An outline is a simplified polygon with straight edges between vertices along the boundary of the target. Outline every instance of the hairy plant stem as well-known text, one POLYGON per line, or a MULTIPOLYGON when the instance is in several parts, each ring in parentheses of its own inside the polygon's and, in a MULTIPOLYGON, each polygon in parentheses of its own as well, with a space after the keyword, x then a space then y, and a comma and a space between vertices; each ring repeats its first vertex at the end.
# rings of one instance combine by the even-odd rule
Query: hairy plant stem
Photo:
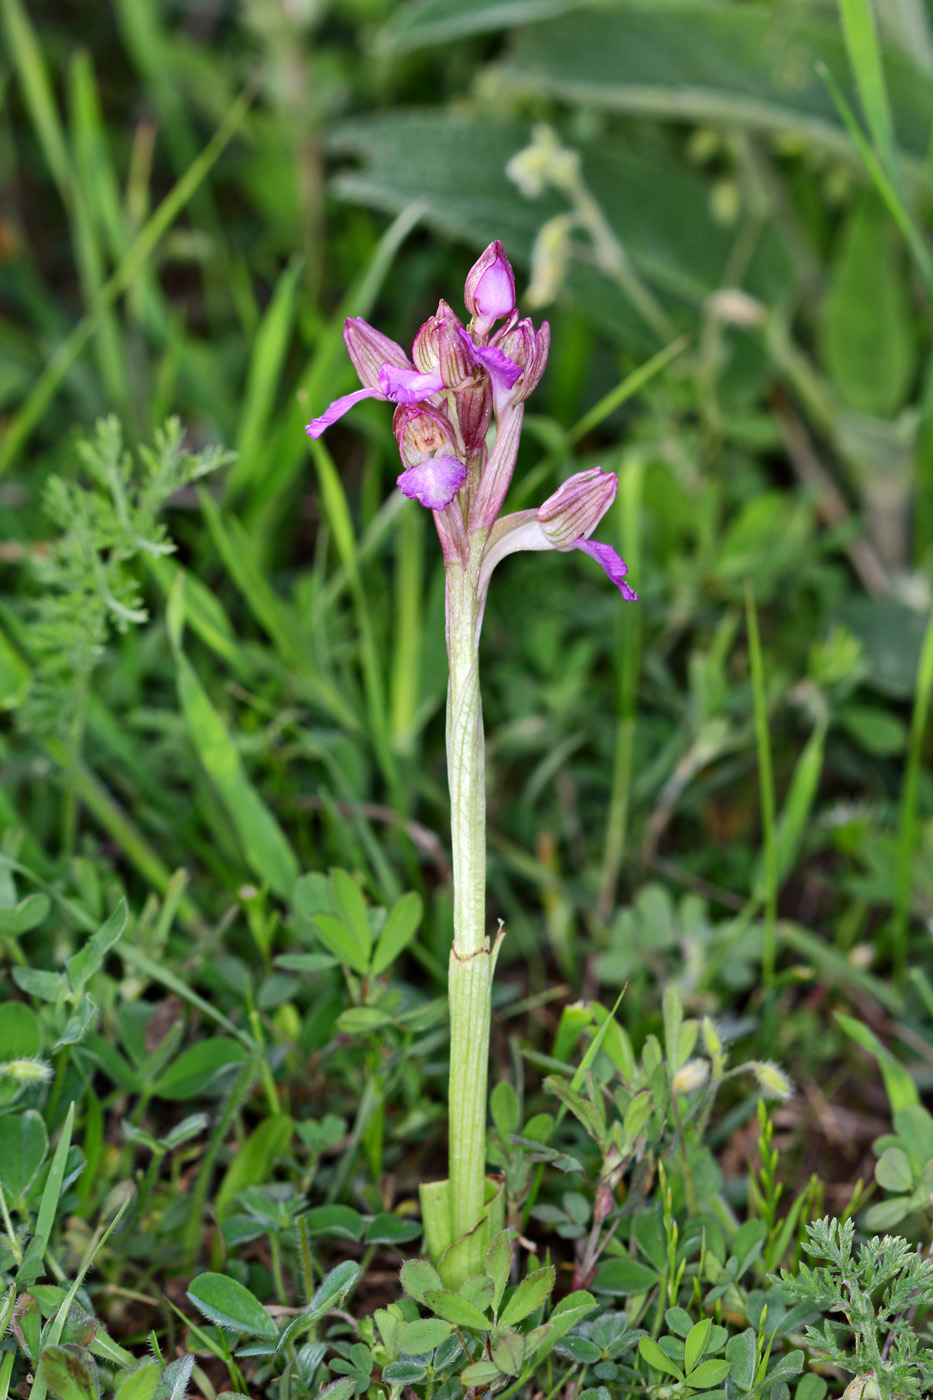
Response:
POLYGON ((485 1142, 491 988, 497 948, 491 948, 485 929, 485 892, 486 858, 484 740, 478 664, 478 639, 482 608, 478 566, 484 540, 477 531, 472 540, 468 563, 452 562, 447 567, 447 642, 450 672, 447 713, 447 754, 451 809, 454 901, 454 937, 449 966, 449 999, 451 1034, 449 1097, 449 1176, 452 1237, 458 1239, 475 1231, 467 1273, 481 1272, 485 1250, 479 1226, 485 1207, 485 1142))

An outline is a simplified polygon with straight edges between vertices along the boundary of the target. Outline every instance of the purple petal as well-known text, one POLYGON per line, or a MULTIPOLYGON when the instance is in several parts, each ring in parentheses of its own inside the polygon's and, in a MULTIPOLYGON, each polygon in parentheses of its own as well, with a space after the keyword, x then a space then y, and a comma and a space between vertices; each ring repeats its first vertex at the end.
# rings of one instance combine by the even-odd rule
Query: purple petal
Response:
POLYGON ((493 383, 511 389, 524 370, 507 356, 504 352, 493 346, 475 346, 467 330, 460 328, 459 333, 467 347, 474 363, 479 364, 488 372, 493 383))
POLYGON ((453 456, 445 455, 427 459, 421 463, 406 470, 398 477, 397 484, 404 495, 419 502, 424 507, 433 510, 443 510, 453 500, 468 475, 466 466, 453 456))
POLYGON ((422 373, 413 368, 401 367, 387 363, 382 366, 379 375, 379 390, 384 397, 393 402, 402 404, 418 402, 427 399, 444 388, 443 380, 439 369, 430 373, 422 373))
POLYGON ((602 566, 610 580, 619 588, 624 599, 637 602, 639 596, 623 580, 627 570, 627 566, 615 549, 610 545, 581 538, 574 543, 574 547, 583 551, 595 559, 602 566))
POLYGON ((379 390, 374 388, 362 388, 333 401, 321 416, 311 421, 306 427, 306 431, 313 439, 317 439, 324 431, 347 412, 356 403, 368 398, 381 397, 379 390))

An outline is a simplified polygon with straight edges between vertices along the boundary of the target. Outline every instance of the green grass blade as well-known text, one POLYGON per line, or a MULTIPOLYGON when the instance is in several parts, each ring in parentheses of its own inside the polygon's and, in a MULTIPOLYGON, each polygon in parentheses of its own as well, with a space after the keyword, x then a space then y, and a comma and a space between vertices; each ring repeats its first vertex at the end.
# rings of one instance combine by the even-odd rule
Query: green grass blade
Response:
POLYGON ((392 744, 397 752, 410 752, 413 746, 416 721, 421 693, 421 663, 424 626, 423 609, 426 521, 424 512, 406 509, 401 513, 396 539, 396 587, 390 663, 390 703, 392 744))
POLYGON ((18 75, 25 100, 43 155, 66 207, 70 206, 72 191, 72 171, 64 132, 39 39, 20 0, 2 0, 2 21, 10 57, 18 75))
MULTIPOLYGON (((76 175, 73 192, 73 224, 76 255, 83 292, 89 311, 98 300, 106 279, 106 260, 89 182, 89 172, 76 157, 76 175)), ((97 352, 102 376, 110 401, 124 412, 129 399, 127 368, 129 358, 114 308, 111 304, 100 309, 95 336, 97 352)), ((86 151, 88 144, 88 123, 92 118, 90 86, 92 82, 87 54, 77 54, 69 69, 69 102, 73 148, 77 151, 86 151)))
POLYGON ((778 856, 776 837, 775 802, 764 671, 752 581, 745 579, 746 615, 758 761, 761 812, 764 855, 765 912, 762 976, 765 987, 770 987, 774 978, 777 936, 778 856))
POLYGON ((912 867, 918 839, 918 803, 924 739, 933 701, 933 608, 931 610, 921 648, 916 682, 906 765, 902 793, 896 860, 895 899, 892 933, 892 949, 897 984, 902 989, 908 968, 908 926, 911 898, 911 883, 912 867))
MULTIPOLYGON (((22 407, 9 423, 0 444, 0 477, 8 470, 21 452, 94 332, 104 311, 132 286, 145 267, 161 240, 192 197, 239 128, 252 100, 252 88, 237 98, 206 147, 181 177, 140 231, 121 263, 104 285, 94 304, 55 351, 22 407)), ((4 0, 8 5, 16 0, 4 0)))
MULTIPOLYGON (((642 648, 642 607, 637 604, 631 607, 621 607, 616 622, 616 643, 613 649, 616 666, 617 718, 614 766, 597 911, 601 920, 608 920, 615 900, 628 826, 629 796, 637 721, 637 697, 642 648)), ((641 534, 640 523, 644 476, 644 462, 635 457, 619 473, 620 488, 615 513, 620 519, 622 554, 637 589, 641 574, 641 534)))
POLYGON ((40 1202, 34 1231, 16 1275, 16 1282, 19 1288, 25 1289, 43 1273, 43 1259, 50 1237, 62 1191, 68 1153, 71 1145, 75 1114, 75 1107, 73 1102, 69 1108, 53 1158, 40 1202))
POLYGON ((119 946, 117 955, 137 970, 199 1011, 208 1021, 222 1029, 235 1038, 247 1049, 253 1052, 256 1048, 255 1042, 248 1033, 234 1023, 221 1011, 203 998, 189 986, 188 981, 178 977, 162 964, 151 959, 141 950, 131 943, 124 941, 119 946))
POLYGON ((263 472, 253 478, 245 513, 249 528, 265 540, 269 538, 290 498, 292 488, 306 466, 304 422, 340 392, 344 376, 348 388, 356 380, 348 361, 342 337, 344 322, 348 316, 367 316, 401 247, 423 216, 424 207, 418 200, 403 210, 384 233, 369 263, 319 338, 312 358, 299 377, 301 387, 298 406, 291 405, 283 417, 282 431, 275 436, 275 452, 267 457, 263 472))
POLYGON ((268 441, 270 419, 279 392, 296 313, 301 262, 295 258, 281 275, 254 340, 243 401, 243 409, 236 443, 237 459, 228 474, 225 484, 225 499, 237 497, 263 463, 262 445, 268 441))
POLYGON ((273 642, 284 665, 302 681, 319 706, 349 730, 358 731, 359 723, 351 706, 328 679, 317 673, 301 643, 301 626, 292 609, 276 595, 257 559, 251 537, 235 518, 225 517, 208 492, 202 490, 199 494, 200 503, 213 541, 230 575, 256 619, 273 642))
POLYGON ((339 558, 348 572, 359 634, 361 659, 370 731, 377 757, 393 793, 393 799, 399 811, 404 810, 398 787, 396 764, 388 742, 387 710, 382 670, 367 595, 360 575, 357 542, 347 498, 332 458, 321 441, 310 441, 311 448, 317 470, 325 517, 332 531, 339 558))
POLYGON ((173 591, 168 610, 169 632, 175 661, 178 696, 189 737, 202 764, 219 796, 236 831, 248 866, 255 875, 281 898, 288 899, 299 871, 297 858, 282 828, 249 779, 234 741, 181 647, 184 618, 184 596, 179 585, 173 591))
MULTIPOLYGON (((171 879, 171 872, 109 792, 86 766, 82 764, 76 768, 74 778, 76 796, 150 885, 160 893, 164 893, 171 879)), ((55 737, 45 740, 45 746, 51 758, 63 770, 69 766, 70 760, 64 743, 55 737)), ((186 927, 193 928, 200 926, 200 918, 193 904, 185 898, 182 905, 181 916, 186 927)))
POLYGON ((878 35, 871 0, 839 0, 842 29, 850 62, 868 127, 882 161, 893 184, 899 181, 893 126, 878 35))
POLYGON ((693 336, 685 333, 670 343, 627 376, 586 413, 568 433, 568 441, 574 445, 643 388, 686 349, 693 336))
POLYGON ((900 230, 929 289, 933 291, 933 260, 925 238, 877 155, 863 133, 838 84, 825 65, 819 64, 817 68, 824 80, 855 148, 886 207, 900 230))

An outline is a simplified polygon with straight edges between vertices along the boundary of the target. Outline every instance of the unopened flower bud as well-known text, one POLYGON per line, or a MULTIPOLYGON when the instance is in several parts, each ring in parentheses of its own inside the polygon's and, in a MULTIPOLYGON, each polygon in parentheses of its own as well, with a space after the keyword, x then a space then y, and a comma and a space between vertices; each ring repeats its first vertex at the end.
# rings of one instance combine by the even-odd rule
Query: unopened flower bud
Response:
POLYGON ((568 551, 576 547, 576 542, 590 536, 615 499, 619 484, 614 473, 604 473, 600 466, 572 475, 536 511, 537 520, 549 543, 559 551, 568 551))
POLYGON ((472 380, 474 370, 472 361, 460 332, 462 328, 459 321, 451 322, 444 320, 438 326, 439 367, 445 387, 457 390, 468 380, 472 380))
POLYGON ((486 336, 496 321, 509 315, 515 308, 515 289, 514 276, 500 241, 496 240, 488 246, 467 275, 464 291, 464 303, 473 320, 475 333, 481 337, 486 336))
POLYGON ((415 337, 412 353, 412 358, 417 368, 424 373, 431 373, 440 367, 440 357, 439 331, 442 324, 448 324, 456 328, 462 328, 462 322, 447 302, 441 299, 436 313, 423 324, 415 337))
POLYGON ((21 1083, 45 1083, 52 1077, 52 1068, 47 1062, 38 1058, 19 1058, 0 1063, 0 1076, 8 1078, 21 1083))
POLYGON ((709 1075, 709 1064, 706 1060, 698 1059, 692 1059, 682 1066, 672 1078, 672 1094, 677 1095, 689 1093, 701 1087, 706 1081, 709 1075))
POLYGON ((777 1065, 772 1062, 753 1062, 752 1068, 759 1086, 766 1097, 782 1102, 786 1102, 792 1097, 794 1090, 792 1082, 777 1065))
POLYGON ((714 1059, 719 1058, 723 1052, 722 1040, 715 1024, 709 1016, 704 1016, 701 1025, 701 1030, 704 1047, 708 1055, 714 1059))
POLYGON ((343 337, 350 358, 363 385, 378 390, 380 373, 384 365, 388 364, 400 368, 410 367, 408 357, 398 344, 371 326, 363 318, 348 318, 345 323, 343 337))
POLYGON ((522 376, 511 393, 512 401, 520 402, 528 398, 539 382, 546 366, 550 339, 550 325, 545 321, 536 333, 530 317, 519 320, 511 321, 498 332, 491 343, 522 370, 522 376))
POLYGON ((443 411, 418 404, 400 404, 396 410, 393 419, 393 427, 402 461, 407 468, 420 464, 427 458, 437 455, 456 455, 456 445, 453 429, 443 411))

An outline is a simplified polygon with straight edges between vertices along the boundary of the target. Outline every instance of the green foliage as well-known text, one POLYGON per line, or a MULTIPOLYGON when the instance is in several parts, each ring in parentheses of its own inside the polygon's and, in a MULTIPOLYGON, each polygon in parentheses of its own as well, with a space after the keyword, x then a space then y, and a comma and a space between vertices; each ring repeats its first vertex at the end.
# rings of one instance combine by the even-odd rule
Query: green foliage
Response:
POLYGON ((193 453, 185 450, 181 422, 172 418, 155 436, 152 448, 140 448, 137 462, 125 447, 119 419, 111 416, 98 422, 93 436, 78 442, 77 453, 83 480, 51 476, 45 492, 45 512, 58 533, 35 562, 38 593, 32 605, 28 633, 35 674, 21 712, 24 723, 44 735, 64 734, 84 718, 76 707, 85 703, 87 689, 110 635, 144 623, 148 617, 133 564, 141 559, 162 557, 175 549, 159 516, 166 503, 184 487, 210 473, 231 459, 219 448, 193 453))
POLYGON ((933 1263, 920 1255, 901 1237, 870 1238, 854 1249, 854 1222, 825 1218, 808 1225, 805 1249, 809 1256, 822 1262, 812 1267, 801 1263, 795 1276, 782 1271, 781 1282, 790 1297, 811 1303, 821 1311, 835 1314, 819 1328, 809 1326, 804 1336, 808 1345, 839 1368, 872 1383, 882 1400, 897 1396, 919 1395, 933 1383, 933 1371, 913 1327, 903 1325, 903 1320, 912 1310, 933 1302, 933 1263))

